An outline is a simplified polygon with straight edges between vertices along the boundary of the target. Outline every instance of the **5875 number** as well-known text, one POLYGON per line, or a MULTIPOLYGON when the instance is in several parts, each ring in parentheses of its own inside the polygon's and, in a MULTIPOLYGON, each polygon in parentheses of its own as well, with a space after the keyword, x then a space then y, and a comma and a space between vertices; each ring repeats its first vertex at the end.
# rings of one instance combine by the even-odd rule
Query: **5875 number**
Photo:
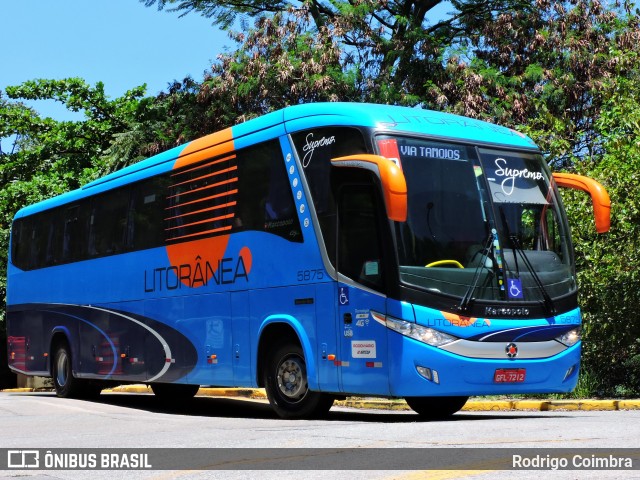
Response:
POLYGON ((325 274, 322 269, 314 269, 310 270, 301 270, 297 272, 297 282, 304 282, 315 281, 324 279, 325 274))

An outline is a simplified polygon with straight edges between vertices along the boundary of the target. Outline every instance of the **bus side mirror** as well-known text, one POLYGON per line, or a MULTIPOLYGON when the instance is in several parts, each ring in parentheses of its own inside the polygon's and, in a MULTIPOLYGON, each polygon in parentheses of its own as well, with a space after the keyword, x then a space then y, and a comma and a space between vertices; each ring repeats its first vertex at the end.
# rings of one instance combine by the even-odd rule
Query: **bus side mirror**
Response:
POLYGON ((382 156, 369 154, 360 154, 330 159, 333 167, 342 167, 359 168, 371 171, 377 176, 381 184, 388 218, 394 221, 405 222, 407 218, 407 190, 406 181, 403 173, 399 166, 387 158, 382 156))
POLYGON ((610 213, 611 205, 610 198, 605 188, 597 181, 588 177, 574 174, 564 173, 553 173, 553 179, 558 186, 563 187, 581 190, 587 192, 591 197, 593 205, 596 230, 599 233, 604 233, 610 230, 610 213))

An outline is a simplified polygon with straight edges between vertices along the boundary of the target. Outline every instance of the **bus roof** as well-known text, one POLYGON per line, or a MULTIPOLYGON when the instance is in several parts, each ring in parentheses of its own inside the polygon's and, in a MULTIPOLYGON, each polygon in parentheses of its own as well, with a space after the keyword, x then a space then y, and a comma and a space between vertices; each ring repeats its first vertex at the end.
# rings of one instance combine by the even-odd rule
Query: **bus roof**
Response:
POLYGON ((412 133, 461 141, 496 144, 519 148, 537 149, 535 143, 528 137, 511 129, 486 122, 461 116, 418 108, 361 103, 313 103, 288 107, 282 110, 288 133, 296 131, 320 126, 345 125, 368 127, 391 133, 412 133))
MULTIPOLYGON (((538 149, 530 138, 511 129, 475 119, 418 108, 362 103, 331 103, 327 102, 296 105, 273 112, 206 136, 197 141, 207 147, 256 135, 255 141, 269 140, 283 134, 314 128, 333 126, 343 126, 366 127, 390 134, 421 134, 443 139, 498 145, 514 148, 538 149)), ((70 202, 106 190, 170 170, 174 162, 185 148, 194 142, 188 142, 89 183, 82 188, 24 208, 17 213, 16 218, 70 202)))

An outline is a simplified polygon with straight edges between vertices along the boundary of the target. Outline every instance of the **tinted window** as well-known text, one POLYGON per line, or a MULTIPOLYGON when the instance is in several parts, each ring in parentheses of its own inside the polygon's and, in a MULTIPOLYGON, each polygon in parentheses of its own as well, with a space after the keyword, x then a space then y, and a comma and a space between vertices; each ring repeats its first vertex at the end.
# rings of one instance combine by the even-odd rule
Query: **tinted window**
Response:
POLYGON ((279 143, 273 141, 223 156, 207 159, 172 172, 87 198, 78 202, 14 221, 12 237, 12 263, 22 269, 32 269, 161 246, 166 243, 183 242, 244 230, 255 230, 268 232, 296 242, 302 242, 302 235, 279 143))
POLYGON ((130 243, 133 250, 138 250, 157 247, 164 244, 165 232, 165 219, 166 215, 165 206, 166 191, 171 181, 167 175, 154 177, 134 185, 132 192, 129 226, 131 239, 130 243))
POLYGON ((294 144, 301 162, 310 191, 324 240, 326 249, 331 261, 335 264, 335 204, 331 187, 331 159, 361 153, 368 153, 363 133, 356 129, 347 127, 333 127, 331 128, 322 128, 300 132, 292 136, 294 144))
POLYGON ((114 190, 97 196, 91 204, 91 212, 89 222, 89 241, 88 252, 89 256, 105 256, 123 252, 128 247, 128 218, 130 202, 129 194, 130 190, 128 187, 114 190))
POLYGON ((243 150, 238 153, 239 178, 238 187, 238 203, 234 225, 234 229, 257 230, 277 235, 292 241, 302 242, 302 235, 286 169, 279 144, 276 141, 243 150))
POLYGON ((227 233, 232 229, 237 197, 238 170, 236 156, 232 154, 227 156, 209 159, 199 163, 189 165, 172 173, 170 177, 171 183, 168 188, 167 199, 166 233, 168 242, 188 241, 213 235, 227 233))
MULTIPOLYGON (((74 205, 66 207, 63 211, 63 235, 62 244, 63 248, 62 255, 62 261, 66 263, 69 262, 79 261, 85 258, 87 254, 88 226, 88 206, 86 202, 74 205)), ((46 264, 46 262, 38 262, 38 265, 46 264)))
POLYGON ((13 264, 23 269, 29 268, 30 263, 32 232, 32 217, 28 217, 15 220, 12 227, 12 235, 11 258, 13 264))
POLYGON ((319 215, 330 208, 331 199, 330 180, 331 159, 361 153, 366 153, 367 151, 362 133, 358 129, 343 127, 334 127, 332 128, 323 128, 301 132, 293 135, 293 140, 305 174, 313 198, 314 204, 319 215))
POLYGON ((59 257, 60 252, 52 252, 54 233, 53 222, 49 219, 41 215, 31 220, 31 226, 32 230, 28 233, 30 250, 28 259, 29 265, 39 265, 45 263, 49 257, 59 257))

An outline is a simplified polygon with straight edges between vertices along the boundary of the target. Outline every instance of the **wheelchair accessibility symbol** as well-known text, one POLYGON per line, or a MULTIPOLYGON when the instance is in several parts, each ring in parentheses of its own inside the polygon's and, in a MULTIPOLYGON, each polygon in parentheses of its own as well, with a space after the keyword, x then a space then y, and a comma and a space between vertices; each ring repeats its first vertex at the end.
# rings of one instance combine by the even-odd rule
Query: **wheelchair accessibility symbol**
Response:
POLYGON ((508 294, 509 298, 520 299, 524 299, 522 288, 521 279, 508 279, 508 283, 509 287, 508 290, 508 294))
POLYGON ((339 287, 339 304, 343 306, 348 305, 349 305, 349 291, 348 287, 339 287))

